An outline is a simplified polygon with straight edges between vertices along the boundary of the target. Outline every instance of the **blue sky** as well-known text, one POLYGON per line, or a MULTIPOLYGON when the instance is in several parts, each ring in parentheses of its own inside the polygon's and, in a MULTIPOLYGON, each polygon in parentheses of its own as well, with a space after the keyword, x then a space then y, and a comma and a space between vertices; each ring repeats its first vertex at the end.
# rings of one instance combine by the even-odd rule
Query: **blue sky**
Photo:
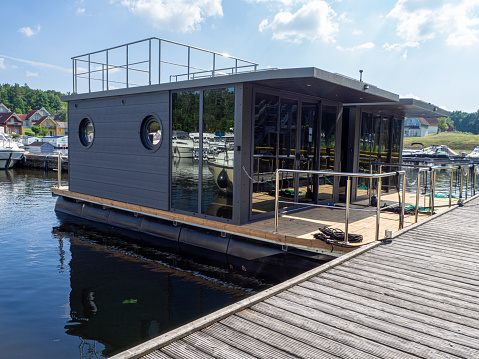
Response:
POLYGON ((359 79, 359 69, 364 70, 362 80, 405 97, 418 98, 447 109, 473 112, 479 110, 479 0, 219 0, 50 0, 45 2, 28 0, 2 2, 2 25, 0 40, 0 83, 27 83, 31 88, 52 89, 63 92, 72 91, 71 57, 150 37, 158 37, 228 54, 259 63, 260 68, 275 67, 280 68, 313 67, 359 79))

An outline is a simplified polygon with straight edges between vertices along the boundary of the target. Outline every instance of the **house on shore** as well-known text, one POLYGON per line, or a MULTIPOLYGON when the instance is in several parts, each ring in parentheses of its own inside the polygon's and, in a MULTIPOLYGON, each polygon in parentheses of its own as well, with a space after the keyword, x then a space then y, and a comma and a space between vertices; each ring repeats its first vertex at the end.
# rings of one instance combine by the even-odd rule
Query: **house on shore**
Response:
POLYGON ((14 134, 23 135, 23 122, 21 118, 16 114, 9 109, 2 103, 0 103, 0 127, 4 129, 2 132, 10 135, 14 134))
POLYGON ((439 120, 435 117, 410 117, 405 119, 404 130, 404 137, 423 137, 429 134, 436 134, 438 131, 439 120))

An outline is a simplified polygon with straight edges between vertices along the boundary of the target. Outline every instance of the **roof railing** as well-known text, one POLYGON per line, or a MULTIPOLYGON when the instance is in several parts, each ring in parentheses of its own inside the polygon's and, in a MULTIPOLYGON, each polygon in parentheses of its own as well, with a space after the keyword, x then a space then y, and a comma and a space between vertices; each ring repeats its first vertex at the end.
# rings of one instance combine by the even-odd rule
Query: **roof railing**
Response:
POLYGON ((72 57, 73 75, 73 94, 81 93, 151 85, 210 77, 230 75, 245 72, 251 72, 258 71, 258 64, 256 63, 216 52, 163 39, 154 37, 81 55, 72 57), (188 52, 181 57, 177 53, 185 48, 188 52), (167 49, 175 46, 175 50, 167 49))

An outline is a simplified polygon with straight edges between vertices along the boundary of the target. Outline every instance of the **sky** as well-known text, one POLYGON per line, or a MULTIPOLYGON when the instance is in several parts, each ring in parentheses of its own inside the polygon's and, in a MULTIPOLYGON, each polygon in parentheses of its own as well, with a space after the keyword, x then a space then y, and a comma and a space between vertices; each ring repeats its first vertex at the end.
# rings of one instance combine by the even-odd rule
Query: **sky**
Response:
POLYGON ((479 0, 75 0, 17 0, 1 2, 2 22, 0 33, 0 83, 27 85, 36 89, 72 92, 72 57, 147 38, 156 37, 231 55, 258 63, 260 68, 286 68, 313 67, 359 79, 359 69, 363 70, 363 81, 405 97, 420 99, 451 111, 476 112, 479 108, 479 0))

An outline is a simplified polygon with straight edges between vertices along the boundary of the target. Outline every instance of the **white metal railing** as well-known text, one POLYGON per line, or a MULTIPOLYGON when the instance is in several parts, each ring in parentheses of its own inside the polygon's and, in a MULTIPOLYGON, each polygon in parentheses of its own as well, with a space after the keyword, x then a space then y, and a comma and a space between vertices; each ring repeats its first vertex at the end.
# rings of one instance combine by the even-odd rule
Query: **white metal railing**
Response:
MULTIPOLYGON (((376 220, 375 239, 379 240, 379 230, 381 206, 381 198, 382 178, 402 175, 403 179, 402 198, 400 217, 400 228, 402 228, 404 223, 405 197, 406 173, 405 171, 400 171, 388 173, 378 174, 350 173, 341 172, 323 171, 300 170, 286 169, 277 169, 275 173, 276 174, 275 191, 275 214, 274 229, 275 233, 278 233, 279 221, 279 203, 282 202, 293 204, 300 204, 296 202, 287 201, 280 201, 279 198, 280 177, 279 175, 281 172, 316 175, 330 176, 347 177, 346 186, 346 204, 345 208, 341 207, 334 207, 345 210, 345 240, 344 244, 348 244, 349 226, 349 214, 350 210, 366 211, 363 209, 350 209, 351 187, 351 178, 364 178, 377 179, 378 183, 377 185, 378 189, 377 205, 375 210, 371 210, 376 212, 376 220)), ((316 204, 308 204, 300 203, 303 205, 318 207, 325 207, 327 206, 316 204)), ((331 206, 326 207, 331 208, 331 206)))
MULTIPOLYGON (((170 82, 180 79, 189 80, 206 77, 211 77, 235 74, 242 72, 258 71, 258 64, 250 61, 176 42, 154 37, 121 45, 73 57, 72 56, 73 76, 73 93, 78 93, 78 83, 79 79, 87 80, 88 92, 92 92, 92 81, 101 81, 101 91, 110 90, 110 86, 119 85, 128 88, 132 86, 141 86, 164 83, 161 78, 169 78, 170 82), (167 44, 187 49, 187 53, 184 63, 174 60, 168 61, 162 51, 163 44, 167 44), (197 51, 201 54, 211 56, 211 63, 208 59, 205 66, 199 65, 200 61, 193 63, 192 50, 197 51), (135 60, 131 60, 136 53, 131 53, 133 46, 147 44, 146 54, 135 60), (179 68, 186 69, 186 73, 176 74, 163 74, 162 64, 179 68), (132 82, 131 75, 137 73, 148 75, 148 82, 142 83, 132 82), (120 80, 111 78, 113 71, 125 70, 125 78, 120 80), (114 50, 124 51, 120 55, 121 62, 112 61, 112 54, 114 50), (217 63, 219 59, 228 62, 232 62, 231 66, 225 67, 219 67, 217 63), (157 80, 153 80, 153 72, 157 75, 157 80), (157 67, 154 72, 153 66, 157 67)), ((175 55, 170 57, 174 59, 175 55)))

